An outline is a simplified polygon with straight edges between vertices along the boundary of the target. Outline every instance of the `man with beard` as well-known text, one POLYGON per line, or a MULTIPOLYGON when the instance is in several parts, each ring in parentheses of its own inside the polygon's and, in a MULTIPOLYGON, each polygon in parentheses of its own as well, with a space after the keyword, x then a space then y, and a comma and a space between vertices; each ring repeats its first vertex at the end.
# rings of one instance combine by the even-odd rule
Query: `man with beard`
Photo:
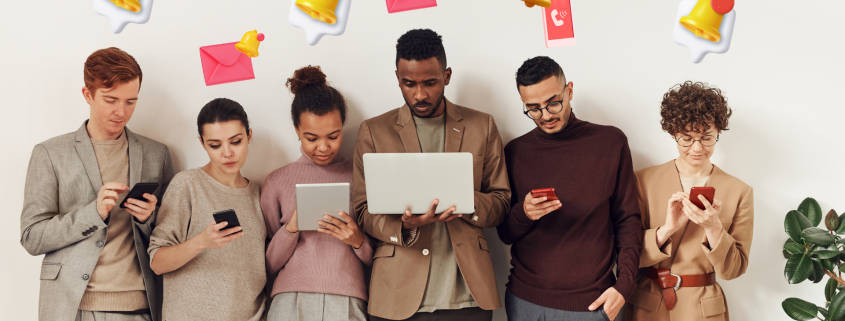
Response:
POLYGON ((374 254, 368 311, 374 320, 491 320, 492 310, 500 307, 492 263, 482 229, 498 225, 507 211, 510 196, 501 139, 491 115, 454 104, 444 97, 444 87, 449 84, 451 75, 440 36, 432 30, 418 29, 406 33, 397 41, 396 76, 406 104, 381 115, 364 121, 360 127, 355 149, 352 199, 353 205, 365 232, 380 242, 374 254), (368 213, 362 156, 374 152, 382 153, 411 152, 469 152, 473 154, 475 201, 475 213, 455 213, 454 206, 441 213, 434 213, 438 200, 433 200, 430 210, 422 215, 412 215, 408 210, 402 215, 376 215, 368 213))
POLYGON ((524 62, 516 74, 517 87, 523 104, 523 112, 538 125, 535 129, 509 143, 505 149, 509 179, 514 195, 509 213, 498 229, 500 238, 511 247, 513 268, 507 285, 506 308, 509 320, 523 321, 556 320, 615 320, 623 306, 633 295, 637 275, 642 235, 636 183, 626 136, 616 127, 598 125, 577 119, 573 113, 570 104, 573 94, 573 82, 567 82, 560 66, 549 57, 535 57, 524 62), (532 189, 555 188, 552 193, 532 195, 532 189), (612 273, 614 265, 618 268, 617 276, 612 273))

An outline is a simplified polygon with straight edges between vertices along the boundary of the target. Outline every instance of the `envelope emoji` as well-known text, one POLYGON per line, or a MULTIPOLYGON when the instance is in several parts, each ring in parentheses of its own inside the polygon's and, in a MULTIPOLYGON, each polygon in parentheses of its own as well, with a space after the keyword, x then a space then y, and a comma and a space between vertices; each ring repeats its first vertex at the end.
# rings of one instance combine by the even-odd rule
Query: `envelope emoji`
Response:
POLYGON ((225 83, 254 79, 254 73, 251 58, 239 51, 235 46, 236 42, 200 47, 200 55, 203 72, 206 84, 208 86, 225 83))
POLYGON ((436 0, 386 0, 387 8, 389 13, 394 13, 404 11, 433 7, 437 6, 436 0))

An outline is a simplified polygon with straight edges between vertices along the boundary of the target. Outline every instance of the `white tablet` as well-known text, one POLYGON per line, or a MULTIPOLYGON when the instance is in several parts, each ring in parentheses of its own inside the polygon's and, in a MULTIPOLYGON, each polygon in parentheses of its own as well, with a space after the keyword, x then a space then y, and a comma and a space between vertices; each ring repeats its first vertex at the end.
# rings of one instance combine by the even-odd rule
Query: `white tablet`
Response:
POLYGON ((324 184, 296 184, 296 194, 297 222, 299 230, 317 230, 318 226, 318 221, 322 219, 325 213, 339 218, 336 212, 343 211, 349 214, 350 196, 350 187, 349 183, 326 183, 324 184))
POLYGON ((407 207, 415 214, 422 214, 428 211, 434 198, 440 199, 435 213, 441 213, 454 204, 457 209, 455 213, 462 214, 474 213, 473 164, 473 155, 469 153, 365 153, 363 157, 364 173, 366 184, 368 211, 372 214, 403 214, 407 207))

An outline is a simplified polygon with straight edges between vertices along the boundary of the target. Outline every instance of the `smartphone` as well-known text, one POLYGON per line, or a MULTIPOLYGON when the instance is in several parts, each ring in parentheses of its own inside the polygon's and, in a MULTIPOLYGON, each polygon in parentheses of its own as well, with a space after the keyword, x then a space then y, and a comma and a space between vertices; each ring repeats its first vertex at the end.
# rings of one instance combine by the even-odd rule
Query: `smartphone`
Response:
POLYGON ((145 202, 147 201, 143 196, 144 193, 154 194, 157 189, 158 189, 159 185, 158 183, 136 183, 132 188, 125 198, 120 203, 120 208, 126 208, 125 204, 127 200, 132 199, 137 199, 145 202))
POLYGON ((216 223, 228 222, 227 226, 223 229, 225 230, 236 227, 240 226, 238 219, 234 210, 232 209, 224 210, 213 213, 213 217, 216 223))
POLYGON ((703 195, 707 199, 710 204, 712 204, 714 199, 715 189, 714 187, 692 187, 690 194, 690 201, 704 211, 705 207, 704 204, 699 200, 698 195, 703 195))
POLYGON ((535 198, 543 197, 547 197, 547 201, 555 200, 559 200, 555 192, 555 188, 541 188, 539 189, 532 189, 531 192, 532 197, 535 198))

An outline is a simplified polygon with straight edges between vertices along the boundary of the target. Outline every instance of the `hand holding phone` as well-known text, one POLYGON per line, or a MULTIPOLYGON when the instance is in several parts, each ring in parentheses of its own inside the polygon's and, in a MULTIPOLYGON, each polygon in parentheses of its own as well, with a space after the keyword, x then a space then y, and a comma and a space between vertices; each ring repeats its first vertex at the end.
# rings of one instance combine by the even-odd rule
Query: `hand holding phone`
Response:
POLYGON ((213 217, 216 223, 228 222, 223 230, 224 231, 240 226, 238 219, 234 210, 229 208, 228 210, 224 210, 213 213, 213 217))
POLYGON ((528 194, 523 202, 523 209, 527 218, 533 221, 535 221, 552 212, 561 208, 562 204, 556 194, 554 188, 543 188, 541 189, 534 189, 528 194), (539 199, 545 197, 545 202, 539 199))
POLYGON ((705 208, 704 204, 701 201, 698 196, 703 195, 711 205, 714 201, 715 189, 714 187, 692 187, 690 194, 689 200, 699 208, 699 209, 704 210, 705 208))
POLYGON ((126 208, 126 201, 130 199, 137 199, 147 203, 147 199, 142 196, 145 194, 154 194, 158 188, 159 184, 154 182, 146 183, 136 183, 127 195, 120 204, 120 208, 126 208))
POLYGON ((538 189, 532 189, 531 192, 532 198, 536 198, 545 197, 547 198, 547 201, 558 200, 560 199, 557 196, 554 188, 542 188, 538 189))

